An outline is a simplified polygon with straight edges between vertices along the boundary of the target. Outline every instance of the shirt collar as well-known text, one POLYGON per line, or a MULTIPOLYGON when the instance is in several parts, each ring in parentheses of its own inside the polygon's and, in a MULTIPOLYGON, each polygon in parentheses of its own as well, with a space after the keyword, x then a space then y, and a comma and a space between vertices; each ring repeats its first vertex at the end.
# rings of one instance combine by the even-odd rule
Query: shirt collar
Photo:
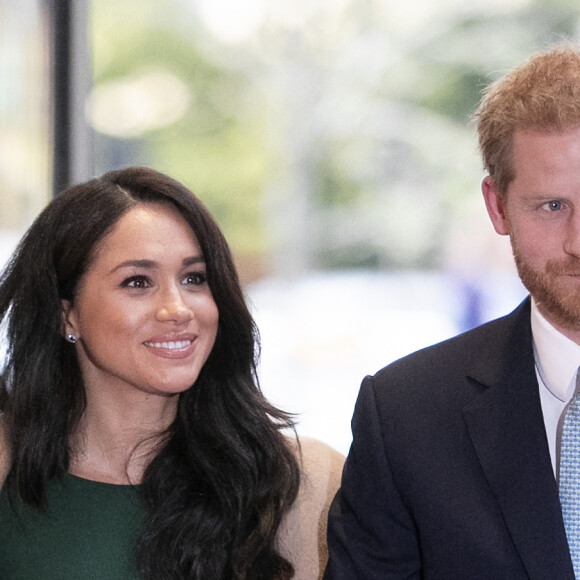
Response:
POLYGON ((535 361, 538 373, 546 387, 555 397, 564 402, 569 401, 574 393, 577 373, 580 366, 580 346, 557 330, 539 311, 535 302, 532 297, 531 320, 535 361))

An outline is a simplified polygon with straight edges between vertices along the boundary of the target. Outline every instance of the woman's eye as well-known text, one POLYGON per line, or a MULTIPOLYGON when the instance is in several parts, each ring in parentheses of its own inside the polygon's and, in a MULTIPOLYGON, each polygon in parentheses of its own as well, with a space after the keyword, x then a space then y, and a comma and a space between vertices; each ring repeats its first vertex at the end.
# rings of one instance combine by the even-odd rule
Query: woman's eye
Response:
POLYGON ((191 272, 187 274, 182 283, 186 285, 197 285, 195 286, 203 285, 207 280, 205 272, 191 272))
POLYGON ((151 284, 148 278, 144 276, 134 276, 129 278, 122 283, 122 286, 125 287, 140 289, 147 288, 151 286, 151 284))

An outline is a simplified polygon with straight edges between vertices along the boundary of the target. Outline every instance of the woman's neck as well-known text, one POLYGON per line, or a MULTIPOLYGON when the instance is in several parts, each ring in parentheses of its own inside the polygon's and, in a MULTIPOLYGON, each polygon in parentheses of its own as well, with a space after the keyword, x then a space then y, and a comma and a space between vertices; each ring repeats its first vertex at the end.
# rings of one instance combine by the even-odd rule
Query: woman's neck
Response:
POLYGON ((121 484, 128 483, 137 484, 141 482, 144 472, 163 440, 163 435, 174 421, 177 410, 177 396, 171 398, 148 396, 129 401, 103 401, 96 397, 87 396, 87 406, 71 439, 71 461, 69 470, 71 474, 88 479, 110 483, 121 484))

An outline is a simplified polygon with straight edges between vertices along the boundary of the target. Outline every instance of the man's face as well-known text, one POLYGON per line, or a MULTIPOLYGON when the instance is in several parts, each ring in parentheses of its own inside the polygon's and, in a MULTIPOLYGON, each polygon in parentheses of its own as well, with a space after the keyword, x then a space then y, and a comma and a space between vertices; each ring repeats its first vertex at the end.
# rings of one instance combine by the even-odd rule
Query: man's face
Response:
POLYGON ((515 176, 505 195, 501 194, 488 176, 484 181, 482 187, 489 215, 497 232, 510 237, 517 268, 522 281, 536 301, 540 312, 555 326, 573 340, 580 344, 580 126, 559 132, 515 131, 512 162, 515 176))

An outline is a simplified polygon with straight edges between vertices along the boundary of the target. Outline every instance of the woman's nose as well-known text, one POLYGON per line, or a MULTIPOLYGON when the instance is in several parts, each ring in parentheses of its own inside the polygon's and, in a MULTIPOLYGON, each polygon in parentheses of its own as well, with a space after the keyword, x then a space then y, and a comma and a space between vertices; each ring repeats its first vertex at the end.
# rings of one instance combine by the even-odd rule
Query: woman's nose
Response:
POLYGON ((157 308, 156 317, 158 321, 172 321, 176 323, 180 323, 187 322, 193 318, 194 314, 192 309, 184 300, 179 290, 172 289, 172 290, 165 293, 157 308))

